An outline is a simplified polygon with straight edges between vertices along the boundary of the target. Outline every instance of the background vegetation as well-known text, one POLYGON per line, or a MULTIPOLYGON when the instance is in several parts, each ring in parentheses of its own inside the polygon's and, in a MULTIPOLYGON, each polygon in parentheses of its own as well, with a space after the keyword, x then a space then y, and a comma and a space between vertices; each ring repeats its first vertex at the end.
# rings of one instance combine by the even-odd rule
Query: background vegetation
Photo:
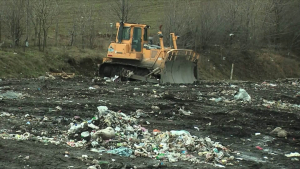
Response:
POLYGON ((272 78, 297 76, 299 71, 298 56, 300 52, 300 0, 294 0, 158 0, 52 0, 0 0, 0 44, 1 48, 0 63, 0 77, 31 76, 35 76, 46 71, 60 70, 83 72, 91 72, 82 68, 78 70, 83 61, 94 65, 101 62, 101 57, 105 56, 106 49, 110 41, 114 40, 116 32, 114 23, 121 20, 148 24, 152 28, 150 34, 155 39, 159 25, 163 25, 163 31, 165 35, 165 42, 168 46, 168 33, 174 32, 180 36, 178 47, 192 49, 201 54, 200 64, 202 77, 208 77, 227 78, 231 68, 231 64, 235 63, 237 69, 247 73, 239 75, 240 71, 235 75, 241 79, 262 79, 267 77, 272 78), (242 63, 248 63, 250 60, 259 66, 255 69, 242 63), (268 69, 264 75, 260 75, 266 67, 274 68, 275 73, 270 73, 268 69), (122 14, 122 7, 125 8, 122 14))

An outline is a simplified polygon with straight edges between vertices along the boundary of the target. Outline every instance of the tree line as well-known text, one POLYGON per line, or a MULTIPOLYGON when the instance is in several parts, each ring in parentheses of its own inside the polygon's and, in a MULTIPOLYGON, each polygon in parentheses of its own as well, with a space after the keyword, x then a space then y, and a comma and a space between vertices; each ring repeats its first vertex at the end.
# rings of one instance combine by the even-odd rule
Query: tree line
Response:
MULTIPOLYGON (((299 51, 300 37, 300 0, 165 0, 160 2, 164 4, 161 18, 157 20, 159 26, 162 23, 165 36, 165 43, 169 43, 169 37, 166 35, 170 32, 174 32, 182 38, 178 41, 180 48, 186 48, 193 49, 197 51, 205 50, 213 47, 234 48, 241 50, 246 50, 260 48, 270 48, 278 50, 286 49, 299 51)), ((54 40, 51 45, 59 45, 61 11, 65 10, 61 4, 64 0, 0 0, 0 21, 0 46, 4 41, 12 47, 31 45, 38 46, 39 50, 43 51, 48 44, 49 29, 54 30, 54 40)), ((65 25, 68 39, 67 45, 72 46, 76 45, 82 48, 88 47, 93 48, 95 45, 95 41, 99 33, 99 24, 103 24, 102 18, 106 18, 109 20, 106 24, 103 34, 107 35, 111 39, 111 35, 115 34, 114 24, 120 20, 143 23, 139 16, 143 9, 142 4, 144 0, 137 1, 131 0, 111 0, 111 4, 102 10, 97 9, 92 5, 74 7, 73 12, 72 21, 65 25)))
POLYGON ((204 50, 213 46, 232 47, 242 50, 246 50, 258 48, 270 48, 278 50, 286 49, 299 51, 300 47, 300 0, 201 0, 197 1, 187 0, 171 0, 165 7, 165 16, 163 20, 165 25, 165 32, 175 32, 182 36, 180 47, 191 48, 197 50, 204 50))

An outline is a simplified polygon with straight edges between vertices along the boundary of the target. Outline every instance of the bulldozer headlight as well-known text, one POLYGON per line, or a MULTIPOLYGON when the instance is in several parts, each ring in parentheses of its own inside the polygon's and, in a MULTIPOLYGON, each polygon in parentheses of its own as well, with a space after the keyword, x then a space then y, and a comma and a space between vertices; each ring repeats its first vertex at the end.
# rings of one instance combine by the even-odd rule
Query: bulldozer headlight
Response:
POLYGON ((113 52, 115 50, 112 48, 108 48, 108 52, 113 52))

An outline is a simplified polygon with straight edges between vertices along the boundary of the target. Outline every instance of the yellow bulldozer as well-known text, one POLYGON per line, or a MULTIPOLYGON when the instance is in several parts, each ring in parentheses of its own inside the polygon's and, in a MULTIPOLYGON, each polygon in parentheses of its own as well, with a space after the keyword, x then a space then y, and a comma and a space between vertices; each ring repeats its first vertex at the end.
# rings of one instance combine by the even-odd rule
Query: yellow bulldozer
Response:
POLYGON ((153 37, 148 37, 149 25, 132 23, 116 22, 117 34, 115 42, 111 42, 108 48, 107 56, 103 58, 103 63, 99 65, 99 75, 102 77, 109 77, 118 76, 127 79, 133 79, 155 83, 182 83, 180 84, 194 83, 197 79, 197 61, 200 56, 193 51, 186 49, 177 49, 176 39, 180 38, 173 33, 170 33, 170 47, 164 47, 163 36, 160 25, 158 34, 159 40, 159 44, 157 45, 153 44, 153 37))

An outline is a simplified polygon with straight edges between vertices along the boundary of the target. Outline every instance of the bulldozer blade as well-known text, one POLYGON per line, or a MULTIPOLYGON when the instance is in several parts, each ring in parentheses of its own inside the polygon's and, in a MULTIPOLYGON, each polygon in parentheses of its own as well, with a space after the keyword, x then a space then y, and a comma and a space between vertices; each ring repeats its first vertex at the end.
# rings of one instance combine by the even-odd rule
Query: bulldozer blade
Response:
POLYGON ((164 68, 161 73, 161 79, 160 79, 162 83, 171 83, 186 84, 190 84, 195 82, 196 81, 197 81, 195 72, 196 64, 195 62, 187 60, 186 57, 187 56, 180 56, 182 57, 177 56, 176 59, 165 61, 165 65, 164 68))

